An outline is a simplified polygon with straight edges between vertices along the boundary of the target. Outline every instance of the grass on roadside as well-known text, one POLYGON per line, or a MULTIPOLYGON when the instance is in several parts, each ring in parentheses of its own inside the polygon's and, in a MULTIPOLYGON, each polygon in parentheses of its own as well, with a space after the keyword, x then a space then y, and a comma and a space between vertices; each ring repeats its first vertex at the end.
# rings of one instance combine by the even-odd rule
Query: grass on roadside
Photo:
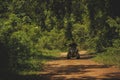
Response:
POLYGON ((120 67, 120 49, 108 48, 107 51, 101 53, 97 53, 96 57, 92 59, 94 60, 94 61, 108 65, 114 65, 120 67))
POLYGON ((49 50, 44 50, 43 49, 42 54, 36 54, 38 55, 34 58, 28 61, 28 64, 30 64, 30 70, 26 69, 28 70, 20 71, 19 74, 22 75, 31 75, 35 74, 35 75, 39 74, 42 69, 43 71, 44 65, 47 61, 58 59, 58 58, 60 54, 59 55, 60 51, 58 50, 51 51, 49 50), (31 67, 31 65, 32 65, 32 66, 31 67))

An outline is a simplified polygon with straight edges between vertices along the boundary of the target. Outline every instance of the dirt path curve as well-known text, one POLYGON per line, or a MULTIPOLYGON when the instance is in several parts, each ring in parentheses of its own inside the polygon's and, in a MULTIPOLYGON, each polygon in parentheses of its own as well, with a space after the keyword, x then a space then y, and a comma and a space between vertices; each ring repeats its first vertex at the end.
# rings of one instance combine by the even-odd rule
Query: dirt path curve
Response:
POLYGON ((40 73, 41 79, 42 80, 120 80, 120 69, 117 68, 113 66, 108 66, 100 64, 97 63, 91 60, 90 60, 92 56, 93 55, 86 54, 86 51, 82 51, 80 52, 81 58, 82 59, 71 59, 69 60, 65 58, 66 54, 67 53, 61 53, 61 57, 60 59, 48 62, 47 63, 44 71, 40 73))

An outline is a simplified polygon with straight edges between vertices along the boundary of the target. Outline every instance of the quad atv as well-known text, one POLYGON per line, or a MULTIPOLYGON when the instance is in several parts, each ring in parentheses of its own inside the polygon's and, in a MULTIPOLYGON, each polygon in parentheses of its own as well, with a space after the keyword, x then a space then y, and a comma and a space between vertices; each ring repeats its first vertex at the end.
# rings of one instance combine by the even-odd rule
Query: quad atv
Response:
POLYGON ((76 48, 70 48, 67 54, 67 59, 73 58, 76 57, 76 59, 80 59, 80 54, 79 56, 78 49, 76 48))

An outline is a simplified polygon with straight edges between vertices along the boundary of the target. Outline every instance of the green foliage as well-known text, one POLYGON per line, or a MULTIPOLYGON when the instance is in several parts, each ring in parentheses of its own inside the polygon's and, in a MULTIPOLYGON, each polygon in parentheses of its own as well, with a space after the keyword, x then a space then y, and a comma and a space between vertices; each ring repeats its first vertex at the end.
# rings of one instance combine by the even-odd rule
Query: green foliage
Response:
POLYGON ((118 43, 120 43, 120 39, 115 39, 113 42, 113 47, 116 48, 120 48, 120 44, 118 43))
MULTIPOLYGON (((2 52, 1 56, 7 57, 3 60, 7 59, 6 64, 10 64, 6 67, 14 71, 18 71, 26 69, 33 69, 37 70, 42 63, 42 58, 46 59, 47 58, 42 56, 46 56, 51 54, 54 50, 66 50, 67 48, 66 44, 70 44, 69 43, 73 38, 79 46, 78 47, 82 49, 91 49, 95 50, 99 52, 109 47, 118 48, 120 47, 119 43, 120 41, 120 16, 118 15, 114 15, 113 17, 114 11, 110 10, 116 9, 112 3, 111 4, 111 0, 46 0, 19 0, 21 1, 13 0, 1 0, 0 3, 0 45, 0 51, 2 52), (41 57, 40 61, 37 56, 41 57), (50 54, 46 54, 46 53, 50 53, 50 54)), ((2 61, 3 58, 0 57, 2 61)), ((118 14, 120 13, 114 12, 118 14)), ((54 55, 50 56, 51 57, 54 55)))
POLYGON ((32 49, 30 47, 32 46, 32 42, 31 42, 29 37, 27 36, 25 32, 21 31, 17 31, 19 32, 15 32, 11 35, 10 40, 10 45, 9 45, 11 49, 10 48, 11 52, 10 50, 11 55, 10 53, 11 68, 15 67, 16 68, 20 68, 21 65, 21 69, 23 65, 20 64, 24 64, 26 60, 28 60, 31 54, 29 53, 31 53, 30 49, 32 49))
POLYGON ((2 47, 6 46, 5 47, 4 49, 5 50, 0 49, 2 51, 1 56, 2 54, 3 56, 3 52, 5 57, 6 56, 8 61, 10 61, 6 64, 8 64, 7 69, 8 67, 10 71, 15 72, 22 70, 31 69, 35 69, 37 68, 32 66, 34 65, 37 66, 38 63, 33 64, 29 62, 32 58, 34 61, 34 56, 36 56, 35 52, 36 53, 37 53, 37 49, 35 49, 35 45, 38 39, 39 35, 40 34, 37 34, 39 30, 38 26, 37 26, 33 24, 32 25, 25 23, 27 24, 22 23, 22 19, 18 17, 14 14, 10 14, 9 19, 3 22, 3 24, 1 24, 0 35, 0 43, 2 44, 1 47, 2 47), (3 51, 6 50, 8 51, 3 51))
POLYGON ((89 44, 91 43, 87 44, 89 37, 88 30, 88 26, 85 24, 75 23, 74 25, 73 23, 72 33, 73 37, 76 42, 80 44, 80 48, 85 49, 87 49, 89 44))
POLYGON ((64 40, 64 35, 63 30, 58 31, 55 29, 54 29, 49 32, 45 32, 47 31, 43 32, 43 34, 41 38, 40 38, 38 42, 37 47, 42 50, 43 49, 53 50, 58 49, 63 49, 63 45, 65 41, 64 42, 65 38, 64 40))
POLYGON ((94 60, 98 62, 103 63, 109 65, 115 65, 120 67, 120 62, 119 64, 120 60, 120 55, 119 51, 120 53, 120 48, 114 48, 110 47, 112 48, 108 48, 106 52, 99 54, 92 60, 94 60))

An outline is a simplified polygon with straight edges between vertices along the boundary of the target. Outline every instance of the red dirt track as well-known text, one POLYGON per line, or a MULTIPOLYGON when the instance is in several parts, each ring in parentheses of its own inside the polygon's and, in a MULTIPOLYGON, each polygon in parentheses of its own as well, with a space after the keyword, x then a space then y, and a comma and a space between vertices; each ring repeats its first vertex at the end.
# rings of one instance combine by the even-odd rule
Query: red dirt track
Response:
POLYGON ((81 51, 80 54, 81 58, 79 59, 66 59, 66 53, 61 53, 61 57, 57 60, 47 62, 45 67, 44 71, 39 74, 41 78, 41 80, 120 80, 120 69, 117 68, 113 66, 108 66, 101 64, 95 62, 91 60, 92 55, 88 54, 86 54, 86 51, 81 51))

